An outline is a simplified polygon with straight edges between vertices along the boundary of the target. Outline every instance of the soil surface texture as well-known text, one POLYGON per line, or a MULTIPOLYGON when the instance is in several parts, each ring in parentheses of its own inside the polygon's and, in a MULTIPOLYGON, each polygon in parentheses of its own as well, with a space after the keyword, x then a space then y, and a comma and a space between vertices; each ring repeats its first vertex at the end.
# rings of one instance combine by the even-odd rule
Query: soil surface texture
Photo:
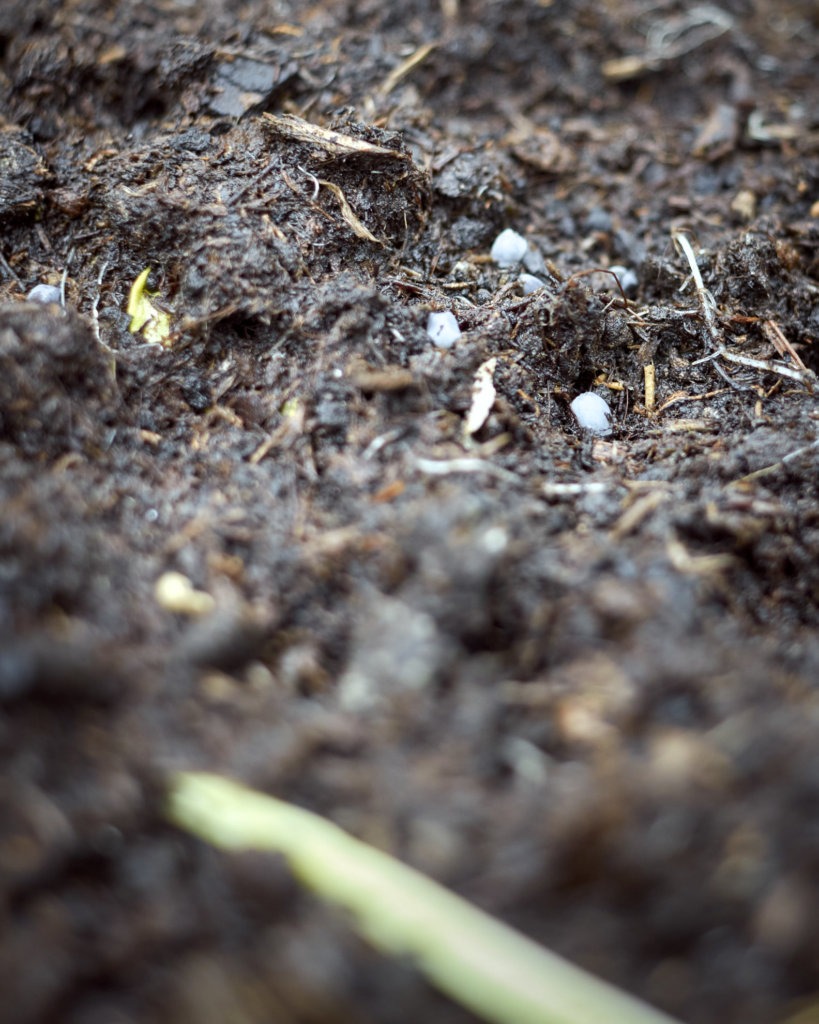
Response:
POLYGON ((0 1016, 1 1024, 454 1023, 476 1019, 432 989, 411 964, 378 955, 272 857, 220 854, 166 823, 166 781, 180 768, 221 772, 311 809, 426 873, 553 950, 689 1024, 816 1021, 819 1010, 819 106, 819 10, 813 0, 659 0, 393 0, 299 4, 291 0, 4 0, 0 15, 0 1016), (606 401, 611 430, 584 431, 569 404, 586 391, 606 401), (462 333, 448 348, 430 339, 428 315, 450 311, 462 333), (504 229, 521 235, 519 258, 504 266, 490 252, 504 229))

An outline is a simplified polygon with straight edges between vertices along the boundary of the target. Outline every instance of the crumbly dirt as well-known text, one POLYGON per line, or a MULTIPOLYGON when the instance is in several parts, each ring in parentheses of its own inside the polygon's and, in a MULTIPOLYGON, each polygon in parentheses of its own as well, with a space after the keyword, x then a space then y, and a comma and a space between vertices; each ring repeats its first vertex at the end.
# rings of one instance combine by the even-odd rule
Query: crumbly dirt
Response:
POLYGON ((185 767, 224 772, 317 811, 417 867, 571 960, 692 1024, 809 1021, 819 1013, 819 507, 817 503, 819 327, 819 20, 813 0, 725 0, 721 7, 605 0, 457 0, 301 5, 285 0, 6 1, 0 12, 0 809, 0 1021, 16 1024, 196 1024, 461 1022, 473 1018, 431 990, 410 964, 386 960, 354 937, 343 918, 305 894, 275 857, 221 855, 166 825, 162 797, 169 772, 185 767), (128 289, 146 266, 154 304, 171 315, 167 347, 129 330, 128 289), (528 238, 526 266, 544 285, 530 294, 488 255, 495 236, 509 226, 528 238), (590 388, 610 402, 614 428, 608 438, 583 435, 568 403, 590 388), (475 375, 493 358, 496 397, 484 422, 467 432, 475 375), (169 608, 155 587, 165 572, 179 572, 212 601, 169 608), (429 311, 453 310, 464 334, 451 350, 433 347, 425 329, 429 311), (38 282, 63 288, 64 305, 24 301, 38 282), (675 233, 690 239, 703 279, 699 292, 675 233), (616 264, 637 277, 623 294, 606 269, 616 264))

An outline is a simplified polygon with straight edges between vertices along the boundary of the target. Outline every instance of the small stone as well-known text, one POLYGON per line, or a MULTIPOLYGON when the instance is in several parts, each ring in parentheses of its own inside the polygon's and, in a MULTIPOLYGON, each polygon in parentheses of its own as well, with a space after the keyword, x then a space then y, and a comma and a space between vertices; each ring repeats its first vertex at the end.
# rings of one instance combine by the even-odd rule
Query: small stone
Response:
POLYGON ((580 427, 589 432, 598 436, 608 436, 611 432, 610 422, 612 414, 608 404, 598 395, 592 392, 588 392, 579 394, 572 402, 570 407, 577 420, 580 427))
POLYGON ((275 61, 268 63, 244 57, 237 57, 216 66, 214 84, 215 88, 209 102, 210 109, 217 115, 229 117, 241 117, 249 111, 264 105, 273 93, 293 77, 295 73, 295 65, 288 63, 281 65, 275 61))
POLYGON ((755 217, 757 208, 757 196, 751 189, 743 188, 738 191, 732 200, 730 206, 731 210, 743 221, 751 221, 755 217))
POLYGON ((492 260, 502 267, 511 267, 521 262, 526 254, 528 244, 525 238, 512 229, 506 229, 498 235, 493 244, 490 253, 492 260))
POLYGON ((451 348, 460 337, 461 333, 457 320, 453 313, 448 311, 430 313, 427 322, 427 333, 437 347, 445 349, 451 348))
POLYGON ((589 211, 584 222, 584 226, 587 231, 609 233, 612 229, 612 218, 610 214, 602 208, 596 207, 589 211))

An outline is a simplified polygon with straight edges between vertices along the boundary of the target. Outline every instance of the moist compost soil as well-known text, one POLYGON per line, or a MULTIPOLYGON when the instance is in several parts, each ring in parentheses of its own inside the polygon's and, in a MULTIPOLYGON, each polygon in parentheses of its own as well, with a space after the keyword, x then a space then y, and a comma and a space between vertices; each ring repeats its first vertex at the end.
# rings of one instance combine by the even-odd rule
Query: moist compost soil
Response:
POLYGON ((316 811, 423 871, 572 961, 690 1023, 812 1021, 819 1012, 819 508, 817 504, 819 325, 819 18, 814 0, 725 0, 719 6, 608 0, 385 2, 6 0, 0 12, 0 487, 0 807, 0 1020, 14 1024, 216 1024, 220 1022, 453 1022, 474 1019, 431 989, 411 964, 379 956, 271 857, 222 855, 166 824, 164 789, 177 769, 220 771, 316 811), (568 404, 591 389, 612 408, 610 436, 584 435, 568 404), (505 227, 527 238, 524 267, 497 267, 488 252, 505 227), (463 334, 450 350, 431 344, 425 321, 437 310, 453 311, 463 334), (146 267, 154 321, 133 332, 128 292, 146 267), (36 283, 61 288, 60 304, 25 301, 36 283), (167 572, 181 573, 193 589, 169 598, 167 572), (517 278, 523 268, 543 284, 526 295, 517 278))

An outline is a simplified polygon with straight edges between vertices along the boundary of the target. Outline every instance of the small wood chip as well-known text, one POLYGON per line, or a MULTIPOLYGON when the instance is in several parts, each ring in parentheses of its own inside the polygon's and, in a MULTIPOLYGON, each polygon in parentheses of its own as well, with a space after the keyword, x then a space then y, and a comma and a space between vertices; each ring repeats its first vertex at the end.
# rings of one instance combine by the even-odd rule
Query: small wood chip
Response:
POLYGON ((340 203, 342 216, 344 220, 351 228, 357 236, 380 245, 384 244, 370 232, 353 211, 342 189, 337 185, 326 180, 319 179, 319 184, 330 190, 340 203))
POLYGON ((654 363, 644 365, 645 399, 645 409, 648 414, 653 413, 655 406, 655 396, 656 376, 654 363))
POLYGON ((299 142, 316 145, 331 157, 345 157, 359 155, 368 155, 400 160, 406 162, 411 160, 409 155, 400 151, 377 145, 311 123, 293 115, 276 115, 266 112, 262 115, 265 122, 279 135, 299 142))
POLYGON ((415 384, 415 377, 411 371, 399 366, 389 366, 376 370, 360 364, 350 368, 349 379, 351 384, 363 391, 372 393, 387 392, 394 392, 408 389, 415 384))
POLYGON ((464 427, 465 434, 470 436, 478 431, 485 423, 495 402, 496 394, 493 377, 497 363, 497 358, 492 358, 482 363, 475 375, 472 390, 472 402, 464 427))

